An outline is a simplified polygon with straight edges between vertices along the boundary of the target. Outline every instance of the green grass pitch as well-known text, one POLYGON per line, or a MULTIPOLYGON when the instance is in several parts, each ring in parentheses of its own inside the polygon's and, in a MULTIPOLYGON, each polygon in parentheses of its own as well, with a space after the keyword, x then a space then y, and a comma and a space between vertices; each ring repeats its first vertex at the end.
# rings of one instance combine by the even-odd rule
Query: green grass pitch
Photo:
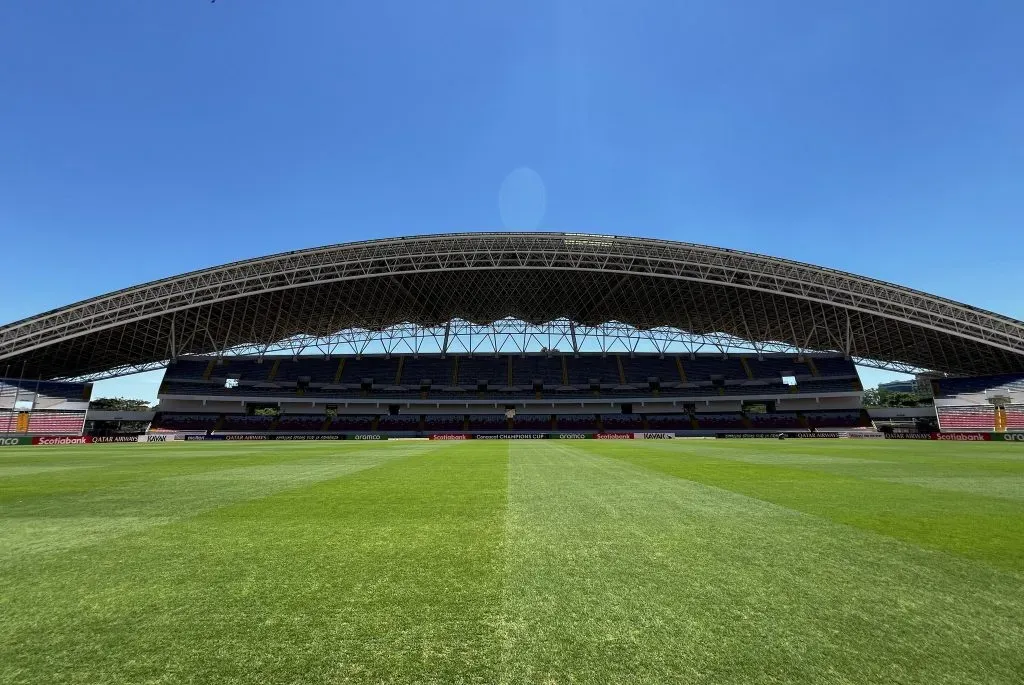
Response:
POLYGON ((561 441, 234 443, 0 448, 0 683, 560 683, 1024 683, 1024 445, 877 441, 739 441, 561 441))

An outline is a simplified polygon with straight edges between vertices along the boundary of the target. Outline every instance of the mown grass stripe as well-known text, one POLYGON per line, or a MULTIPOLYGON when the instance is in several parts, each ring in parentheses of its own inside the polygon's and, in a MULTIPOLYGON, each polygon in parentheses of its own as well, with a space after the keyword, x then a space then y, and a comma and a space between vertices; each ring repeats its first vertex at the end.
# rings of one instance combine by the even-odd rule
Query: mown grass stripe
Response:
MULTIPOLYGON (((94 542, 63 547, 56 532, 32 532, 50 551, 13 553, 0 575, 0 682, 34 683, 643 682, 740 683, 1014 683, 1024 671, 1024 581, 1017 571, 920 542, 916 527, 955 531, 972 509, 1021 519, 1022 503, 984 487, 1023 475, 1019 446, 695 442, 651 443, 481 441, 462 444, 97 446, 3 453, 0 468, 94 465, 15 476, 0 487, 0 536, 8 525, 33 520, 67 536, 114 518, 128 530, 94 542), (876 524, 853 526, 834 513, 846 509, 876 524), (981 495, 960 491, 978 484, 981 495)), ((994 542, 979 528, 962 543, 1009 560, 1019 546, 1011 520, 994 542)))
POLYGON ((508 591, 505 614, 513 636, 507 647, 505 682, 1014 682, 1024 663, 1016 644, 1024 638, 1019 578, 967 560, 939 554, 752 498, 604 456, 609 447, 594 443, 542 448, 512 443, 509 526, 506 530, 508 591))
POLYGON ((343 448, 335 454, 325 455, 306 450, 278 454, 279 463, 260 462, 243 466, 206 460, 201 471, 179 462, 178 474, 146 479, 136 474, 127 481, 120 479, 115 485, 55 493, 42 497, 31 497, 7 502, 2 511, 3 525, 0 529, 0 568, 24 561, 27 555, 52 553, 105 541, 112 537, 136 532, 151 526, 162 525, 244 500, 266 497, 283 490, 343 476, 413 454, 414 450, 384 450, 360 446, 353 448, 343 448))
MULTIPOLYGON (((985 491, 984 480, 994 474, 1014 473, 1004 468, 1008 464, 1016 464, 1018 478, 1024 474, 1024 463, 997 459, 990 461, 980 456, 973 459, 945 460, 937 456, 916 467, 891 468, 888 462, 908 448, 900 444, 885 462, 866 459, 864 465, 845 458, 840 466, 829 460, 805 459, 819 455, 803 446, 795 454, 786 443, 768 442, 741 446, 718 447, 718 443, 676 444, 638 451, 615 445, 603 447, 608 455, 645 468, 743 494, 839 523, 890 536, 906 542, 988 563, 997 568, 1024 575, 1024 502, 985 491), (962 474, 958 488, 941 489, 893 479, 892 474, 962 474), (968 492, 966 482, 974 480, 974 487, 968 492)), ((846 455, 881 453, 883 446, 863 445, 855 450, 845 449, 846 455)))

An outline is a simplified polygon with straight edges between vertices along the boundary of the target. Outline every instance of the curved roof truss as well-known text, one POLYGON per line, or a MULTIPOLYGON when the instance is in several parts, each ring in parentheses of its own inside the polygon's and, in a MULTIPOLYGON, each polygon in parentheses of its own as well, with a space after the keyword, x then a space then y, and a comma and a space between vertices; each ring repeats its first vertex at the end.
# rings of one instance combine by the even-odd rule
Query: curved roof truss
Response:
POLYGON ((325 339, 347 330, 385 331, 407 323, 429 330, 458 319, 484 326, 510 317, 536 326, 563 319, 586 328, 617 321, 639 331, 672 330, 699 337, 718 336, 791 349, 835 350, 882 364, 968 374, 1024 371, 1024 322, 908 288, 826 268, 749 253, 671 241, 561 233, 476 233, 426 236, 350 243, 269 256, 194 272, 111 293, 0 327, 0 364, 25 365, 27 376, 63 377, 134 368, 184 354, 221 352, 242 347, 266 349, 295 338, 325 339))

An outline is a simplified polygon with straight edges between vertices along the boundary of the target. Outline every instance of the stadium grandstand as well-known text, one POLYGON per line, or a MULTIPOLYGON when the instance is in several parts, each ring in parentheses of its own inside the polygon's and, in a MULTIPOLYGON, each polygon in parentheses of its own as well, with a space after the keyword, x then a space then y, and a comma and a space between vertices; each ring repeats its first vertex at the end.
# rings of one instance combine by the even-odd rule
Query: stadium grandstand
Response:
POLYGON ((860 410, 862 389, 852 360, 820 354, 799 356, 786 354, 717 356, 646 353, 551 353, 339 356, 331 359, 295 357, 188 357, 170 363, 159 391, 160 410, 153 427, 168 430, 208 430, 212 432, 386 432, 412 435, 439 430, 480 432, 590 430, 651 430, 653 426, 676 425, 678 430, 851 427, 867 423, 860 410))
POLYGON ((932 382, 938 422, 942 431, 970 431, 991 432, 1024 431, 1024 374, 1001 374, 977 377, 939 379, 932 382))
POLYGON ((1024 322, 903 287, 812 265, 731 250, 660 240, 565 233, 475 233, 374 240, 299 251, 229 264, 129 288, 0 327, 0 364, 20 378, 0 385, 0 432, 81 432, 93 380, 165 367, 152 430, 212 434, 384 434, 662 431, 679 432, 821 430, 868 427, 856 364, 914 373, 931 372, 940 428, 951 430, 1024 430, 1024 322))
POLYGON ((83 433, 92 390, 92 383, 83 383, 35 380, 31 381, 0 378, 0 434, 47 435, 79 435, 83 433))

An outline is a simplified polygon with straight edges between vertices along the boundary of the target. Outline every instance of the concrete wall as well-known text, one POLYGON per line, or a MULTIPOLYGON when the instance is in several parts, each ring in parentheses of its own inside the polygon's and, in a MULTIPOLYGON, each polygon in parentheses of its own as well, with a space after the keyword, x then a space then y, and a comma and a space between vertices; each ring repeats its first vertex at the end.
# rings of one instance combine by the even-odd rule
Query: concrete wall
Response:
POLYGON ((909 419, 924 418, 936 418, 936 413, 934 407, 927 407, 903 408, 870 408, 867 410, 871 419, 882 419, 905 418, 909 419))

